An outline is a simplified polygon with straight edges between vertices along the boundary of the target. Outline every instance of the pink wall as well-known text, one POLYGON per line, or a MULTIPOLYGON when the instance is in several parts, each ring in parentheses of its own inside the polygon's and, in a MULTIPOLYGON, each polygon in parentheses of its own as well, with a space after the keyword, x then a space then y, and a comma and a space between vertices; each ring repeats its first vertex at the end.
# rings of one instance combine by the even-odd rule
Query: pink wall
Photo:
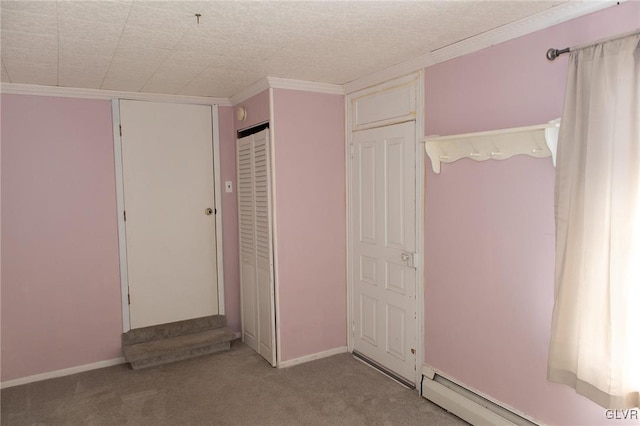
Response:
MULTIPOLYGON (((604 409, 582 397, 569 388, 546 381, 546 364, 553 302, 554 244, 554 169, 550 160, 519 156, 505 161, 475 162, 467 159, 443 166, 441 174, 435 175, 428 164, 426 184, 425 259, 425 340, 426 362, 453 377, 545 423, 563 425, 612 424, 605 417, 604 409)), ((562 48, 633 30, 640 25, 640 2, 630 2, 425 69, 426 134, 453 134, 543 123, 561 115, 567 69, 567 55, 549 63, 543 56, 549 47, 562 48)))
POLYGON ((247 111, 247 119, 243 122, 238 121, 234 112, 234 125, 236 130, 245 129, 270 120, 270 113, 269 90, 266 90, 252 97, 237 105, 234 109, 238 107, 244 107, 247 111))
POLYGON ((223 245, 225 297, 225 308, 228 326, 238 333, 241 329, 241 316, 240 299, 238 222, 236 188, 236 164, 234 118, 234 110, 230 107, 219 107, 220 162, 221 168, 220 172, 222 192, 223 245), (224 192, 224 181, 231 181, 233 185, 233 193, 224 192))
POLYGON ((1 301, 2 381, 40 373, 119 357, 122 322, 119 274, 111 106, 110 101, 10 95, 2 95, 1 137, 2 141, 1 177, 2 217, 1 301))
MULTIPOLYGON (((110 101, 13 95, 2 95, 1 133, 2 143, 2 248, 1 296, 2 381, 114 358, 120 357, 120 335, 122 330, 111 107, 110 101)), ((229 327, 240 331, 240 317, 237 212, 235 189, 235 140, 233 108, 221 107, 219 113, 221 179, 234 181, 234 193, 222 193, 225 303, 229 327)))
POLYGON ((283 361, 340 347, 346 346, 346 255, 345 186, 344 97, 340 96, 288 90, 274 89, 276 188, 277 256, 280 314, 281 357, 283 361))

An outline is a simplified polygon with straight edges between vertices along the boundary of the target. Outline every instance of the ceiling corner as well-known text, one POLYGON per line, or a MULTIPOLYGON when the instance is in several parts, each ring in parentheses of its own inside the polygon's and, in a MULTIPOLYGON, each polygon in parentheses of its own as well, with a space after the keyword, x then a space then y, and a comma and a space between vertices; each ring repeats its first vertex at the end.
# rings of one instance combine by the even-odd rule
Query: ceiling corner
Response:
POLYGON ((528 34, 548 28, 552 26, 616 5, 618 1, 593 1, 579 2, 569 1, 528 17, 477 35, 445 47, 433 51, 432 55, 436 63, 442 62, 498 44, 528 34))
POLYGON ((248 86, 229 98, 231 106, 235 106, 256 95, 270 88, 268 77, 265 77, 248 86))
POLYGON ((433 51, 413 59, 388 68, 367 76, 349 82, 344 85, 345 93, 349 94, 415 71, 424 68, 467 54, 537 31, 613 6, 627 0, 613 1, 568 1, 530 16, 463 40, 433 51))
POLYGON ((344 95, 344 85, 309 81, 274 77, 266 77, 270 88, 274 88, 294 90, 339 95, 344 95))

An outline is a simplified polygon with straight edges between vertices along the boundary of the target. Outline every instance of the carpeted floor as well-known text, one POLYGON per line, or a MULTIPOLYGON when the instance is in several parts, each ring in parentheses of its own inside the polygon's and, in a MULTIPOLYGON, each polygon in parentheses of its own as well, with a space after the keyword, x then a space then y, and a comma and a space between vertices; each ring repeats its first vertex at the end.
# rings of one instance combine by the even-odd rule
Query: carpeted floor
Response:
POLYGON ((248 347, 236 341, 230 351, 135 372, 122 365, 1 390, 1 422, 3 426, 21 425, 229 425, 462 425, 466 423, 353 358, 350 354, 343 354, 284 369, 273 369, 248 347))

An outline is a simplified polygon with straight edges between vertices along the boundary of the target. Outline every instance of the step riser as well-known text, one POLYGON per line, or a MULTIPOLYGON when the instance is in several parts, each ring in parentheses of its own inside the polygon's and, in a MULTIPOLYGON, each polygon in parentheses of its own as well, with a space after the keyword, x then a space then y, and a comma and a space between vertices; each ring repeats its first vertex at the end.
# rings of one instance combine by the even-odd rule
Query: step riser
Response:
POLYGON ((230 342, 223 342, 209 345, 198 348, 193 348, 185 351, 181 351, 136 361, 130 363, 133 370, 138 370, 188 359, 194 358, 219 352, 225 351, 230 349, 230 342))
POLYGON ((134 362, 143 359, 153 358, 157 356, 187 351, 218 343, 229 342, 235 338, 234 333, 226 327, 219 329, 207 330, 202 332, 173 337, 168 339, 157 340, 123 347, 123 355, 128 362, 134 362))
POLYGON ((172 323, 135 329, 133 329, 126 333, 122 334, 122 347, 135 344, 164 339, 182 335, 189 334, 216 328, 221 328, 226 326, 226 317, 223 315, 212 316, 180 321, 172 323))
POLYGON ((131 330, 126 333, 122 334, 122 350, 126 361, 130 363, 132 369, 137 370, 224 351, 230 349, 230 343, 235 337, 233 331, 226 327, 226 318, 223 314, 198 318, 131 330))

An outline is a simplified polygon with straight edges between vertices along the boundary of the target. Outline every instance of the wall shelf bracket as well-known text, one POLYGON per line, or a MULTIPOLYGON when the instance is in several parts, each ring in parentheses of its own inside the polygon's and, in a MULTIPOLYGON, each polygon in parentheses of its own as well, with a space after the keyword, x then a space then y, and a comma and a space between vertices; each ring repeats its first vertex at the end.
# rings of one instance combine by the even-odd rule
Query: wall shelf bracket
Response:
POLYGON ((463 158, 469 158, 476 161, 495 160, 503 160, 519 154, 523 154, 538 158, 543 158, 551 156, 555 167, 556 150, 560 123, 560 118, 546 124, 489 131, 438 137, 428 137, 424 139, 426 152, 431 160, 432 168, 435 173, 440 173, 441 163, 450 163, 463 158))

